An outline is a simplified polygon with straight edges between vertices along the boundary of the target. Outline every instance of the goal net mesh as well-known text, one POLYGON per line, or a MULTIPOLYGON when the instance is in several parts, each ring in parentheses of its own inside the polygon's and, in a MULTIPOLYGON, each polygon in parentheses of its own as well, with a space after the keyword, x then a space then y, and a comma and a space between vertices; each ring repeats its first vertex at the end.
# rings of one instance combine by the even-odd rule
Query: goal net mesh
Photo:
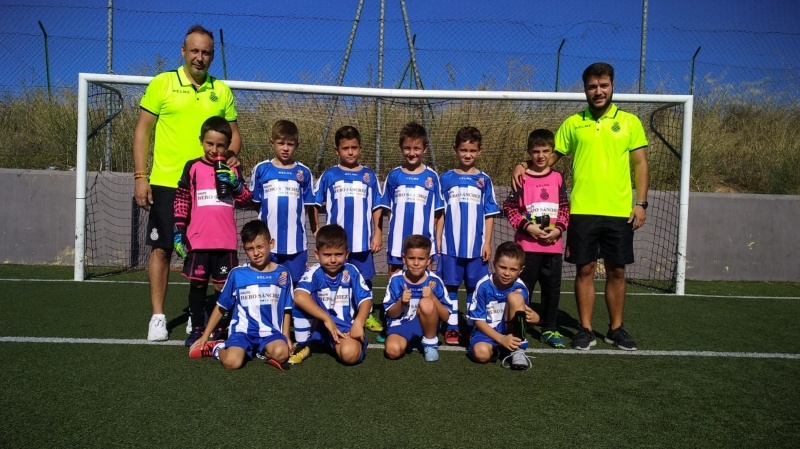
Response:
MULTIPOLYGON (((537 128, 547 128, 555 132, 565 118, 583 108, 586 103, 578 101, 439 99, 403 99, 345 95, 301 94, 263 90, 234 90, 243 144, 240 159, 246 177, 258 162, 274 157, 268 140, 271 124, 283 118, 298 124, 301 139, 295 158, 311 168, 316 179, 324 169, 338 163, 334 150, 334 131, 345 124, 355 126, 362 135, 361 163, 374 169, 382 182, 388 172, 403 162, 398 142, 399 131, 408 121, 418 121, 428 130, 431 144, 424 161, 440 174, 455 167, 454 137, 459 127, 473 126, 481 130, 483 150, 477 165, 493 179, 497 203, 503 203, 510 190, 510 173, 515 163, 526 158, 527 133, 537 128)), ((101 83, 90 82, 88 91, 89 137, 87 144, 86 241, 85 266, 86 278, 146 267, 149 249, 145 244, 147 212, 136 207, 133 198, 132 138, 144 85, 101 83)), ((651 176, 647 224, 635 233, 636 262, 625 271, 630 282, 665 291, 674 291, 677 259, 680 162, 683 105, 648 102, 635 103, 625 102, 618 106, 639 116, 644 124, 650 145, 647 150, 651 176)), ((494 246, 515 237, 504 216, 495 220, 494 246)), ((571 186, 571 159, 568 155, 554 167, 565 175, 567 185, 571 186)), ((239 225, 257 217, 252 210, 236 210, 239 225)), ((387 272, 383 250, 375 259, 377 273, 387 272)), ((574 278, 574 265, 564 263, 564 278, 574 278)), ((604 279, 602 264, 598 264, 597 279, 604 279)), ((172 265, 180 267, 180 260, 175 257, 172 265)), ((240 251, 240 261, 247 260, 240 251)))

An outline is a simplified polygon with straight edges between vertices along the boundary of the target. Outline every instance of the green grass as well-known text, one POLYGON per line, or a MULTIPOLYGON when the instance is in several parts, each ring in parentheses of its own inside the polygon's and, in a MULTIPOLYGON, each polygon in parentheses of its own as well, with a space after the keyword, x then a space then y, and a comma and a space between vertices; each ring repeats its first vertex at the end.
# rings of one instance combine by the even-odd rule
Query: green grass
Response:
MULTIPOLYGON (((537 353, 532 371, 516 372, 470 362, 463 352, 443 352, 439 363, 425 364, 417 352, 397 361, 384 360, 379 349, 370 349, 364 364, 345 368, 327 355, 319 354, 284 374, 256 360, 230 373, 212 359, 190 360, 182 346, 73 344, 0 342, 0 357, 5 361, 0 380, 0 447, 240 446, 297 447, 628 447, 789 447, 800 435, 800 415, 797 411, 800 359, 641 355, 558 352, 537 353)), ((746 352, 800 354, 800 332, 795 317, 800 316, 800 285, 765 283, 689 283, 688 294, 787 297, 783 298, 729 298, 712 296, 630 295, 626 304, 626 324, 642 350, 746 352)), ((144 339, 149 312, 147 283, 0 281, 0 335, 9 336, 144 339)), ((187 285, 173 283, 168 292, 167 313, 173 327, 171 340, 182 341, 187 285)), ((1 265, 0 279, 71 278, 71 270, 1 265)), ((563 294, 561 305, 565 334, 576 314, 572 293, 563 294)), ((595 311, 595 327, 602 334, 607 318, 601 296, 595 311)), ((131 273, 126 279, 144 280, 143 273, 131 273)), ((611 349, 600 340, 596 349, 611 349)))

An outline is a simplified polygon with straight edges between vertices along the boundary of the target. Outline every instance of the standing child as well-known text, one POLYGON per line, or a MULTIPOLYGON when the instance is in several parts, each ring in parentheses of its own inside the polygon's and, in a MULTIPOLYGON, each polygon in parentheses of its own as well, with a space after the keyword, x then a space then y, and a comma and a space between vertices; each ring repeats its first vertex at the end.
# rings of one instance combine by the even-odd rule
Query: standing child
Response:
MULTIPOLYGON (((390 171, 384 184, 382 205, 391 215, 389 226, 387 245, 387 260, 390 276, 402 269, 403 265, 402 255, 404 239, 413 234, 418 234, 432 240, 435 238, 436 222, 441 219, 444 207, 438 174, 422 163, 422 157, 428 151, 429 143, 426 129, 414 122, 405 125, 400 133, 399 142, 405 161, 402 165, 390 171)), ((436 253, 437 244, 433 240, 431 250, 436 253)))
MULTIPOLYGON (((295 292, 295 305, 317 320, 308 343, 318 342, 333 349, 337 359, 345 365, 355 365, 363 360, 368 342, 364 336, 363 327, 372 309, 372 293, 356 266, 346 262, 348 258, 348 236, 343 227, 336 224, 329 224, 320 228, 316 236, 316 247, 315 254, 319 262, 308 269, 297 285, 295 292)), ((310 355, 310 347, 301 348, 288 362, 295 364, 300 363, 310 355)))
MULTIPOLYGON (((317 226, 317 219, 311 171, 303 164, 295 161, 294 156, 299 144, 299 130, 293 122, 286 120, 279 120, 272 126, 270 142, 275 152, 275 158, 258 163, 253 171, 250 183, 253 194, 253 202, 259 206, 259 218, 267 224, 275 241, 272 251, 276 257, 276 261, 287 268, 295 282, 300 279, 306 270, 308 245, 304 212, 307 213, 311 231, 316 234, 317 226)), ((305 343, 310 334, 310 320, 301 314, 293 313, 296 342, 305 343)))
POLYGON ((509 354, 503 361, 510 359, 509 368, 516 370, 527 369, 531 367, 529 358, 524 354, 528 344, 524 333, 526 323, 537 323, 540 317, 527 306, 528 289, 518 277, 523 268, 525 254, 520 246, 513 242, 505 242, 497 247, 493 263, 493 273, 482 278, 478 283, 475 295, 469 306, 468 316, 476 325, 471 335, 468 354, 471 359, 479 363, 485 363, 497 358, 501 354, 498 347, 502 347, 503 352, 509 354))
POLYGON ((443 280, 447 288, 451 311, 444 337, 447 344, 456 346, 459 342, 460 334, 458 328, 458 289, 463 281, 466 287, 466 304, 470 304, 478 280, 488 273, 488 264, 491 259, 494 216, 499 214, 500 210, 495 200, 493 185, 489 176, 476 168, 475 164, 482 150, 482 137, 480 131, 473 127, 463 127, 456 134, 454 148, 458 161, 456 168, 441 175, 441 187, 445 204, 444 220, 439 220, 437 228, 437 237, 441 244, 441 255, 437 267, 437 273, 443 280))
POLYGON ((423 235, 411 235, 404 240, 402 258, 407 269, 396 273, 389 279, 384 300, 387 322, 387 337, 385 345, 385 356, 390 359, 397 359, 403 356, 410 344, 413 347, 421 343, 426 363, 439 360, 437 330, 441 321, 447 321, 450 313, 443 282, 438 276, 427 271, 431 258, 432 241, 423 235))
MULTIPOLYGON (((237 226, 234 213, 234 202, 248 204, 252 194, 244 186, 244 181, 237 168, 231 169, 225 164, 217 171, 214 166, 215 157, 224 156, 228 150, 232 136, 232 128, 226 119, 214 116, 207 119, 202 125, 200 138, 205 156, 186 163, 176 191, 173 207, 174 211, 174 249, 184 259, 183 276, 190 280, 190 289, 188 297, 190 319, 193 326, 185 343, 186 347, 191 346, 203 333, 206 312, 205 303, 209 277, 213 283, 215 291, 215 303, 231 269, 238 265, 237 246, 237 226), (218 197, 217 183, 227 184, 232 192, 232 196, 218 197)), ((219 328, 214 329, 214 339, 224 336, 227 320, 223 320, 219 328)))
MULTIPOLYGON (((376 175, 371 169, 360 164, 359 159, 361 152, 361 137, 359 132, 354 126, 343 126, 335 132, 335 151, 339 157, 339 164, 324 171, 319 179, 316 190, 316 201, 318 208, 325 204, 326 209, 326 224, 338 224, 345 229, 348 240, 347 248, 349 252, 347 262, 355 266, 361 274, 370 290, 375 272, 373 254, 380 251, 382 244, 380 190, 376 175)), ((374 332, 384 331, 381 323, 370 314, 365 323, 366 328, 374 332)))
POLYGON ((254 220, 245 224, 241 231, 243 248, 250 262, 232 269, 203 334, 190 348, 189 354, 190 358, 211 357, 217 358, 226 369, 239 369, 247 358, 259 357, 283 371, 290 352, 289 318, 293 304, 292 278, 287 269, 271 261, 270 252, 275 243, 266 224, 259 220, 254 220), (212 331, 227 311, 232 311, 230 334, 226 341, 208 341, 212 331))
POLYGON ((561 237, 568 225, 570 214, 569 199, 562 174, 550 168, 549 164, 554 150, 554 134, 546 129, 538 129, 531 132, 528 139, 528 153, 531 159, 522 182, 522 187, 507 199, 503 207, 512 228, 516 229, 515 240, 525 251, 525 267, 521 275, 531 294, 537 281, 541 287, 541 304, 542 328, 541 341, 555 348, 566 348, 556 322, 559 308, 563 250, 561 237))

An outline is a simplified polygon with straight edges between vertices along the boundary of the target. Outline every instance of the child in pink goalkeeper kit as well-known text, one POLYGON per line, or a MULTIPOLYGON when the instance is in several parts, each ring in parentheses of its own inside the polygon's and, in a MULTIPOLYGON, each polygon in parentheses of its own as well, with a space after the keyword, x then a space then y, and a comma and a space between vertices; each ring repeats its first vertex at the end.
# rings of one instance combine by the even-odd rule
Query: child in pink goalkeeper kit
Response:
MULTIPOLYGON (((214 304, 230 270, 239 264, 237 254, 237 226, 234 214, 234 201, 244 205, 250 202, 251 193, 244 185, 244 179, 236 168, 232 169, 224 164, 215 170, 214 159, 219 155, 224 155, 231 141, 232 131, 229 123, 222 117, 211 117, 202 124, 200 139, 204 150, 204 156, 187 162, 178 184, 174 202, 174 246, 177 254, 184 258, 183 276, 190 280, 190 290, 188 298, 190 319, 193 326, 185 344, 189 348, 203 333, 205 323, 207 286, 210 278, 215 288, 214 304), (217 190, 218 184, 226 185, 230 194, 221 198, 217 190)), ((225 338, 226 318, 213 335, 214 339, 225 338)))
POLYGON ((556 322, 560 297, 563 245, 562 235, 567 228, 570 214, 569 199, 564 181, 560 172, 551 169, 549 163, 554 150, 554 134, 546 129, 538 129, 531 132, 528 139, 528 153, 531 158, 523 180, 522 187, 507 199, 503 207, 512 228, 516 230, 514 241, 520 245, 525 252, 524 268, 519 278, 526 284, 531 297, 537 282, 541 285, 541 307, 540 311, 542 331, 541 341, 555 348, 565 348, 563 337, 559 332, 556 322))

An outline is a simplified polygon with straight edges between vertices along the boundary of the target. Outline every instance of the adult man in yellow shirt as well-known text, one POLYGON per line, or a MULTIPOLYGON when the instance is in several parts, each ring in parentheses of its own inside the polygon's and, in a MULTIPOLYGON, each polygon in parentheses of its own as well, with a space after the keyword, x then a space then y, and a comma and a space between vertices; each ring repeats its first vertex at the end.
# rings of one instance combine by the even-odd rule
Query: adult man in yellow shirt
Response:
POLYGON ((645 223, 646 217, 649 172, 645 149, 648 144, 641 122, 636 116, 621 110, 612 103, 614 83, 614 69, 610 64, 600 62, 588 66, 583 74, 584 89, 588 105, 586 109, 570 117, 562 123, 555 137, 555 151, 551 165, 564 155, 573 153, 573 186, 570 199, 571 209, 570 226, 567 236, 566 261, 576 265, 575 291, 581 328, 572 341, 573 348, 587 350, 596 344, 592 323, 595 298, 594 275, 598 257, 603 259, 606 275, 605 295, 610 321, 605 341, 623 350, 637 350, 636 344, 623 327, 623 316, 626 286, 624 265, 634 263, 633 232, 645 223), (630 175, 632 166, 637 199, 633 203, 630 175))
POLYGON ((238 166, 237 156, 241 147, 241 142, 233 96, 228 86, 207 73, 214 56, 214 40, 211 32, 199 25, 193 25, 187 32, 180 51, 185 63, 176 70, 159 74, 149 84, 141 100, 139 117, 134 132, 133 146, 135 189, 134 196, 139 207, 150 211, 147 229, 147 243, 151 246, 148 267, 152 313, 148 331, 148 340, 161 341, 169 339, 163 308, 173 247, 173 205, 175 190, 186 162, 204 154, 199 137, 202 123, 210 116, 221 116, 230 122, 233 133, 229 148, 228 165, 238 166), (148 178, 147 165, 151 136, 155 129, 153 156, 153 166, 148 178))

